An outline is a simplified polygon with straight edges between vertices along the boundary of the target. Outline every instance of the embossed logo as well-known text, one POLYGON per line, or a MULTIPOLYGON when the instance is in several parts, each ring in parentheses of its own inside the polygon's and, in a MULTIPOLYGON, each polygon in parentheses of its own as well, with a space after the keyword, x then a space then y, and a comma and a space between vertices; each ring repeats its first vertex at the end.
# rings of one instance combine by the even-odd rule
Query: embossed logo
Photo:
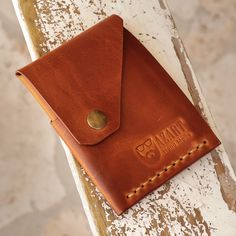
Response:
POLYGON ((154 163, 160 159, 161 154, 157 148, 156 143, 155 145, 154 141, 152 137, 149 137, 141 144, 136 147, 136 150, 138 153, 142 158, 144 160, 148 163, 150 164, 154 163))
POLYGON ((164 156, 171 151, 175 149, 181 144, 189 139, 192 135, 192 134, 188 127, 186 123, 183 119, 177 119, 168 126, 155 134, 145 138, 144 141, 140 142, 135 148, 135 149, 139 156, 141 160, 145 162, 147 164, 154 164, 157 162, 164 156))

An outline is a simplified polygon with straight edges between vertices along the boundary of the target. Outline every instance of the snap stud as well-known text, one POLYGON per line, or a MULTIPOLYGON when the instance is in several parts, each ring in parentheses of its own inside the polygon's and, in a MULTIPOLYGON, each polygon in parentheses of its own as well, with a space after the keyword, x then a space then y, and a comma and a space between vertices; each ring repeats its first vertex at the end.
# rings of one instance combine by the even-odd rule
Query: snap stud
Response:
POLYGON ((96 129, 101 129, 105 127, 107 123, 107 118, 105 114, 101 111, 97 110, 92 110, 87 116, 87 122, 90 127, 96 129))

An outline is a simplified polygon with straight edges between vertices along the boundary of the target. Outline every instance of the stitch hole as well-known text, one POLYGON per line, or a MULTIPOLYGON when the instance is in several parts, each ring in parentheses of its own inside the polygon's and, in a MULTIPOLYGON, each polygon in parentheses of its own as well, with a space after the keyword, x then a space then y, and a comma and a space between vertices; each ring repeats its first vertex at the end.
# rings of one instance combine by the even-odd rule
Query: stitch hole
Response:
POLYGON ((129 196, 129 195, 127 195, 126 197, 128 200, 129 196))
POLYGON ((153 182, 152 181, 151 177, 150 179, 148 179, 149 182, 153 182))
POLYGON ((180 161, 184 161, 183 160, 182 156, 181 158, 179 158, 180 161))
POLYGON ((205 140, 203 140, 203 144, 207 144, 207 141, 205 140))
POLYGON ((143 185, 142 183, 141 188, 144 188, 144 184, 143 185))
POLYGON ((198 149, 199 149, 199 145, 195 148, 198 149))
POLYGON ((169 170, 167 169, 166 167, 164 170, 165 172, 169 170))
POLYGON ((137 192, 135 189, 134 191, 135 195, 137 192))
POLYGON ((159 177, 160 177, 160 173, 155 174, 159 177))
POLYGON ((191 154, 191 152, 188 152, 189 157, 191 154))
POLYGON ((172 166, 175 166, 176 164, 177 163, 173 163, 172 166))

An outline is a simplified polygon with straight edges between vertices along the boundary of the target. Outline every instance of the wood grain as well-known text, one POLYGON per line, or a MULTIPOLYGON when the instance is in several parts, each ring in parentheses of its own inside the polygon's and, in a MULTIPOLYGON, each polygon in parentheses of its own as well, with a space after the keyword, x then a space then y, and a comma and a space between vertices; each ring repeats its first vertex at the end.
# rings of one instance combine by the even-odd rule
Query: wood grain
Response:
MULTIPOLYGON (((222 144, 218 149, 207 155, 145 198, 121 216, 116 215, 79 165, 74 159, 65 144, 63 143, 69 164, 84 206, 92 231, 94 235, 229 235, 234 235, 236 231, 236 180, 222 144)), ((214 130, 216 129, 209 111, 176 28, 170 12, 165 1, 161 0, 138 1, 130 0, 125 1, 119 0, 35 0, 13 0, 14 5, 33 60, 39 57, 63 43, 102 19, 114 13, 122 16, 126 27, 147 47, 173 78, 209 123, 214 130)))

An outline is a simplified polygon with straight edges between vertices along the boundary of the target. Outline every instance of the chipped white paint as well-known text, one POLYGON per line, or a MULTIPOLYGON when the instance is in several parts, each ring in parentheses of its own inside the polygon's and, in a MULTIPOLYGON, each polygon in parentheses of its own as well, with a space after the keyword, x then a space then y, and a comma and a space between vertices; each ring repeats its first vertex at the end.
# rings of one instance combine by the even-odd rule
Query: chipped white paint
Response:
POLYGON ((19 2, 13 0, 13 5, 18 19, 23 33, 24 35, 25 40, 30 54, 32 60, 36 60, 38 56, 37 55, 36 50, 35 52, 34 48, 30 35, 29 35, 27 26, 22 13, 19 9, 20 9, 19 2))
MULTIPOLYGON (((90 187, 90 193, 86 192, 84 180, 93 186, 86 174, 81 175, 77 165, 67 147, 64 145, 70 166, 94 235, 98 235, 101 222, 96 216, 95 207, 105 214, 105 224, 107 233, 113 235, 156 235, 163 232, 173 235, 207 235, 211 234, 218 235, 233 235, 236 231, 236 213, 230 210, 222 197, 221 187, 214 165, 216 165, 209 154, 178 175, 170 181, 149 195, 121 216, 117 217, 95 187, 90 187), (89 197, 93 198, 95 206, 90 205, 89 197), (102 211, 96 204, 102 204, 102 211)), ((125 1, 119 0, 89 0, 63 0, 51 1, 35 0, 34 6, 39 17, 36 21, 36 25, 40 28, 45 39, 40 46, 45 52, 59 46, 62 42, 71 38, 103 18, 114 13, 121 15, 125 23, 125 27, 131 31, 149 50, 171 75, 188 97, 192 100, 192 96, 189 92, 188 85, 183 72, 182 63, 186 64, 191 73, 192 81, 197 93, 198 99, 194 101, 215 130, 215 127, 200 88, 173 23, 169 10, 163 1, 149 0, 134 1, 130 0, 125 1), (177 40, 184 60, 180 62, 174 47, 173 39, 177 40)), ((34 48, 31 40, 17 5, 18 0, 13 0, 32 55, 34 55, 34 48)), ((230 177, 236 180, 222 145, 218 150, 221 161, 230 172, 230 177)))

